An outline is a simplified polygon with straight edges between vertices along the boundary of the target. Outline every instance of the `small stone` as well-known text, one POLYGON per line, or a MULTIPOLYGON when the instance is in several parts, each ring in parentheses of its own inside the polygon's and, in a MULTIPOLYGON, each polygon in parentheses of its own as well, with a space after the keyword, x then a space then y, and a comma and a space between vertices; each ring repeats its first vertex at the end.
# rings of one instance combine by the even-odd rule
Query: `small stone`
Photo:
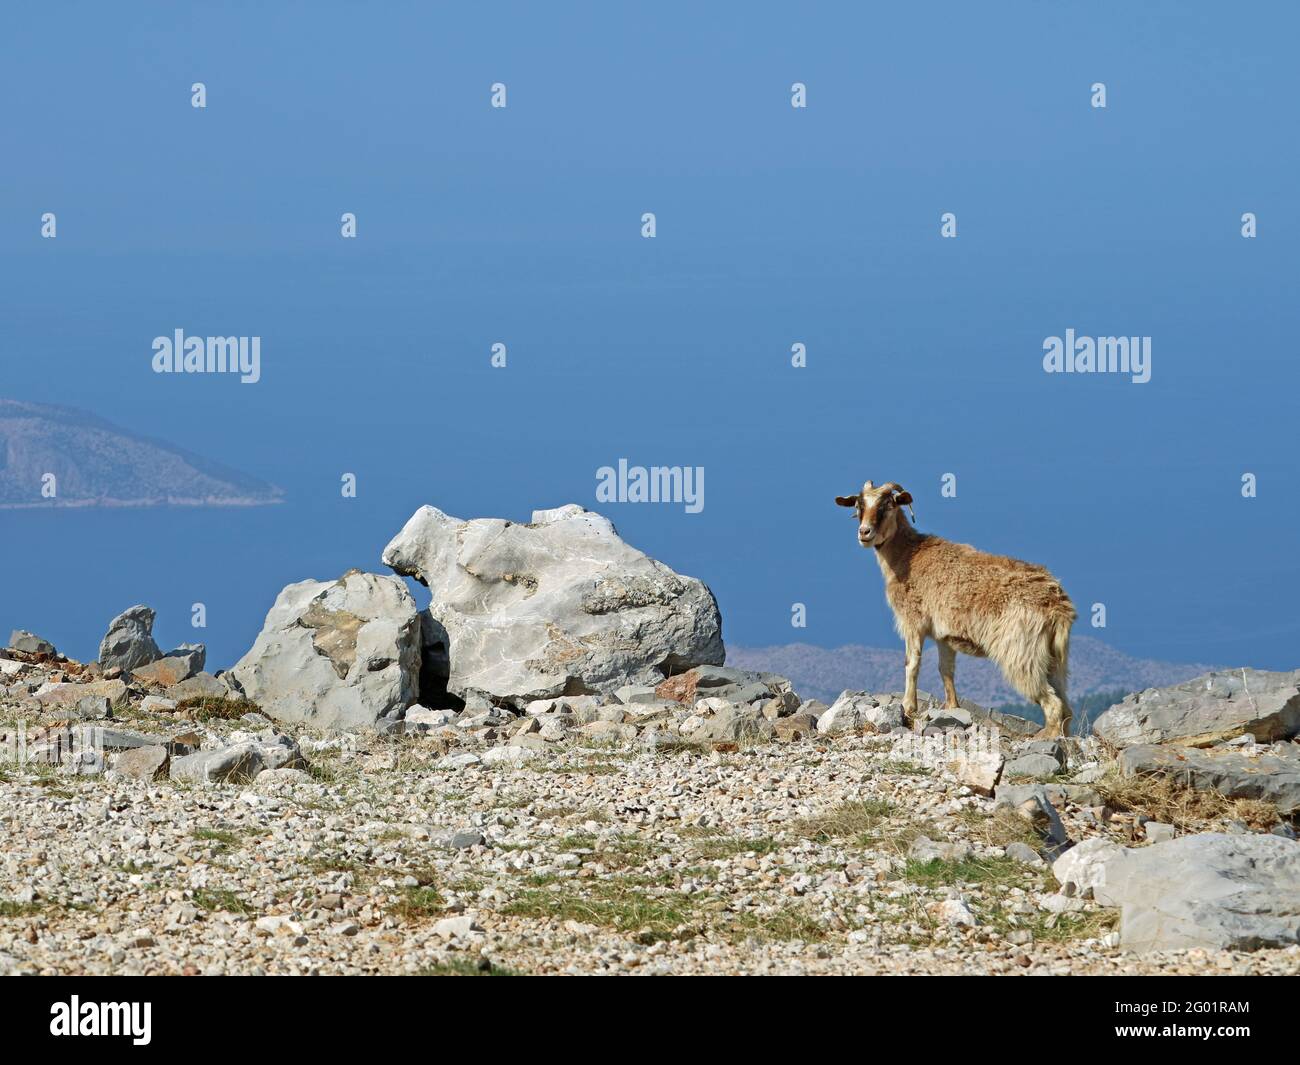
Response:
POLYGON ((8 647, 14 650, 32 654, 42 654, 53 656, 57 654, 55 647, 52 643, 28 631, 16 629, 10 635, 8 647))
POLYGON ((170 761, 167 746, 155 745, 129 749, 120 754, 113 763, 114 770, 124 776, 139 780, 151 780, 167 775, 170 761))
POLYGON ((1152 843, 1158 843, 1173 839, 1175 835, 1175 825, 1154 821, 1148 821, 1144 826, 1145 837, 1152 843))
POLYGON ((484 931, 471 916, 463 915, 457 917, 445 918, 434 923, 432 927, 433 934, 444 938, 464 937, 476 932, 484 931))

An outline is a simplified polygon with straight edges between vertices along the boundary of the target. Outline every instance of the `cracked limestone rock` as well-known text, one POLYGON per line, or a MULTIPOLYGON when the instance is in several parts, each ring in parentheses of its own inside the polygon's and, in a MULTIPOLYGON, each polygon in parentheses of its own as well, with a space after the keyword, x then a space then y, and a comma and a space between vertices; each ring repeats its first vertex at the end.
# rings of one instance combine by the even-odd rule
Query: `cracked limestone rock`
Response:
POLYGON ((681 575, 622 541, 608 519, 574 504, 535 512, 527 525, 493 517, 462 521, 427 505, 419 509, 383 551, 384 564, 427 585, 433 595, 430 608, 423 616, 425 669, 421 683, 427 705, 436 687, 460 698, 470 688, 521 706, 534 699, 596 692, 609 694, 627 685, 657 685, 667 676, 704 664, 721 665, 725 658, 718 607, 710 590, 699 580, 681 575))

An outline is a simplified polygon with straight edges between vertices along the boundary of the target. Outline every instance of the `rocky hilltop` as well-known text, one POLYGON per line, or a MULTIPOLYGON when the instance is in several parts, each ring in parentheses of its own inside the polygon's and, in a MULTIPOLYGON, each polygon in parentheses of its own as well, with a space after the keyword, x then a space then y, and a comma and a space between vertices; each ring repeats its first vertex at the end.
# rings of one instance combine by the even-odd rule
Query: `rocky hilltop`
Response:
POLYGON ((1093 736, 1039 740, 1031 723, 972 702, 946 709, 925 694, 913 715, 893 690, 845 690, 829 702, 808 697, 785 675, 724 665, 720 615, 707 587, 628 546, 604 517, 570 506, 534 513, 531 523, 459 519, 422 507, 382 552, 385 564, 430 586, 432 606, 420 613, 400 576, 357 571, 283 588, 252 648, 230 672, 210 674, 200 645, 163 650, 153 638, 154 611, 137 604, 109 622, 96 663, 66 659, 47 636, 18 630, 0 653, 0 729, 9 759, 0 774, 0 801, 12 828, 0 865, 0 972, 185 973, 645 972, 660 973, 1285 973, 1300 967, 1300 674, 1234 669, 1131 695, 1099 718, 1093 736))
POLYGON ((183 449, 135 434, 81 410, 0 398, 0 509, 60 506, 149 506, 153 505, 220 506, 256 505, 280 502, 284 493, 276 486, 202 458, 183 449), (54 474, 56 493, 51 499, 42 493, 46 476, 54 474))

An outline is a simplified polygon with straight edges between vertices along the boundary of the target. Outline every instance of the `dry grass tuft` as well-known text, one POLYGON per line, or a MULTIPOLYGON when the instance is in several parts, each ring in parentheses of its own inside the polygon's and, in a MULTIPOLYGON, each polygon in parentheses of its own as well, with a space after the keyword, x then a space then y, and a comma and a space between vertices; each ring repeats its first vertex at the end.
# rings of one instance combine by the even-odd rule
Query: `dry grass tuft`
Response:
POLYGON ((1196 790, 1181 784, 1172 776, 1154 774, 1122 775, 1117 764, 1111 766, 1103 777, 1093 786, 1112 809, 1144 814, 1152 819, 1174 825, 1181 829, 1193 828, 1208 821, 1238 820, 1257 830, 1267 830, 1278 823, 1280 818, 1275 806, 1267 801, 1252 799, 1231 799, 1216 791, 1196 790))

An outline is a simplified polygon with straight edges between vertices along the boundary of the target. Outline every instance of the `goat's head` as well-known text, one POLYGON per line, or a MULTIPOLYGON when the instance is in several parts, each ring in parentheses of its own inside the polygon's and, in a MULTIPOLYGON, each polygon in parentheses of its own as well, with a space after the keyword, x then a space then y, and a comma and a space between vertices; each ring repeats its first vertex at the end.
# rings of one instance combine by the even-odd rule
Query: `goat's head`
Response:
POLYGON ((836 497, 836 503, 841 506, 855 508, 858 521, 858 538, 862 546, 879 548, 888 543, 907 520, 900 513, 900 507, 912 504, 912 496, 896 483, 890 482, 878 487, 869 479, 857 495, 836 497))

